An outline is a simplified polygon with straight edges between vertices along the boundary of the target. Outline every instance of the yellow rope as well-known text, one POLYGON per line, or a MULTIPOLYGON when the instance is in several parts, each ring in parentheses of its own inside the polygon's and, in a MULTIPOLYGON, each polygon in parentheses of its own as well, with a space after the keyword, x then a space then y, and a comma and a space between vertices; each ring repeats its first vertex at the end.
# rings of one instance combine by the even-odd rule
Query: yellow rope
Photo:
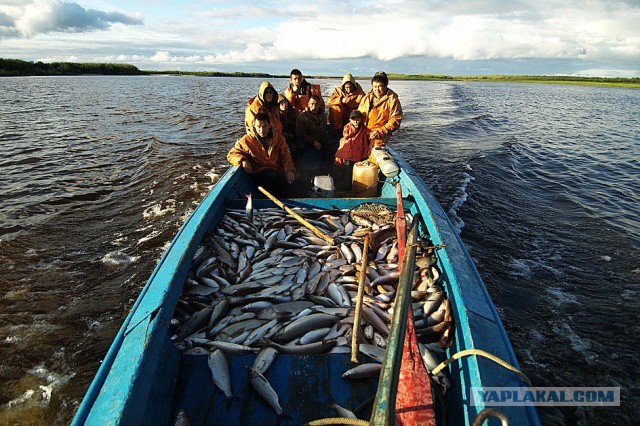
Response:
POLYGON ((516 368, 499 358, 485 351, 478 349, 469 349, 458 352, 454 354, 448 359, 438 365, 431 373, 432 377, 438 373, 448 365, 452 363, 455 360, 460 358, 464 356, 475 355, 479 355, 489 359, 509 370, 514 372, 521 376, 527 385, 531 388, 532 384, 526 375, 516 368))
POLYGON ((486 408, 482 410, 474 420, 471 426, 481 426, 484 422, 486 420, 492 417, 498 418, 501 422, 501 426, 509 426, 509 421, 505 414, 497 410, 490 408, 486 408))
POLYGON ((365 420, 348 418, 328 418, 322 419, 312 421, 305 424, 304 426, 320 426, 337 424, 356 425, 364 426, 364 425, 368 426, 369 422, 365 420))

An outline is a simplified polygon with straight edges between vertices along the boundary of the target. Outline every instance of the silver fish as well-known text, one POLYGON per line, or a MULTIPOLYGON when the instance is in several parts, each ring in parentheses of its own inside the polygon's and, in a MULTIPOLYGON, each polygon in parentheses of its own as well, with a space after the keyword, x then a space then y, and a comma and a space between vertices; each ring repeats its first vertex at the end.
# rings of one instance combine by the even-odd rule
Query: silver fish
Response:
POLYGON ((257 355, 253 363, 252 367, 258 371, 262 374, 264 374, 273 362, 278 353, 276 349, 270 346, 268 346, 261 349, 257 355))
POLYGON ((209 354, 208 363, 214 384, 222 391, 227 399, 231 398, 232 396, 229 368, 225 355, 221 350, 216 350, 209 354))
POLYGON ((294 342, 285 345, 281 345, 267 339, 266 343, 275 348, 282 354, 322 354, 333 348, 337 344, 337 340, 324 340, 303 345, 299 345, 294 342))
POLYGON ((279 403, 279 397, 271 385, 258 369, 251 367, 249 370, 250 381, 254 389, 276 413, 279 417, 283 412, 283 411, 279 403))
POLYGON ((276 325, 278 321, 277 319, 274 319, 258 327, 251 332, 244 341, 244 345, 249 346, 264 337, 268 330, 272 328, 276 325))
POLYGON ((324 339, 331 329, 331 328, 327 327, 323 327, 318 329, 312 330, 308 332, 299 338, 297 344, 304 345, 320 341, 324 339))
POLYGON ((209 322, 213 308, 207 307, 195 313, 181 326, 180 331, 177 337, 178 340, 181 340, 199 330, 203 329, 209 322))
POLYGON ((247 201, 245 209, 247 219, 251 222, 253 222, 253 217, 254 213, 253 209, 252 194, 250 193, 248 194, 247 195, 247 201))
POLYGON ((335 403, 329 405, 329 407, 334 408, 334 409, 338 414, 338 416, 344 418, 357 419, 357 417, 352 411, 345 408, 335 403))
POLYGON ((286 326, 280 332, 273 336, 273 339, 277 341, 288 341, 300 337, 311 330, 332 325, 340 319, 340 317, 322 313, 314 313, 298 319, 290 323, 286 326))
POLYGON ((374 363, 365 363, 367 364, 362 364, 348 370, 342 374, 342 378, 350 380, 366 378, 373 377, 379 374, 382 368, 382 364, 374 363))
POLYGON ((218 341, 214 340, 215 341, 208 341, 206 346, 212 349, 219 349, 225 353, 232 354, 236 354, 257 353, 260 349, 234 343, 218 341))

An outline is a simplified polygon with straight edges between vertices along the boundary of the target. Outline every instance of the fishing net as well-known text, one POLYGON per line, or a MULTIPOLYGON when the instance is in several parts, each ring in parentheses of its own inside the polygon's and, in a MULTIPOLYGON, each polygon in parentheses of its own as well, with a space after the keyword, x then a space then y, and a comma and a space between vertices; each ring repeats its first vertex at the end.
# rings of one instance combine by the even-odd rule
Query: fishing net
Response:
POLYGON ((382 225, 382 224, 394 222, 395 212, 387 206, 381 203, 370 202, 360 204, 350 210, 349 215, 351 221, 360 226, 382 225))

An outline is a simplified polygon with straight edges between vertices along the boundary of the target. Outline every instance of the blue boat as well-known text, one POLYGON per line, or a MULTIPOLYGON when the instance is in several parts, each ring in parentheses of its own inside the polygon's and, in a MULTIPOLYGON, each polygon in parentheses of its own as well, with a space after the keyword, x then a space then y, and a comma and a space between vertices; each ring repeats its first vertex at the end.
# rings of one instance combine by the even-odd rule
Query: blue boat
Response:
MULTIPOLYGON (((398 364, 406 323, 396 311, 380 373, 360 380, 345 380, 344 373, 353 367, 350 354, 340 351, 318 354, 280 353, 267 370, 261 373, 277 396, 280 412, 252 387, 252 368, 257 356, 255 352, 225 354, 230 382, 229 395, 217 384, 209 365, 211 351, 189 351, 176 336, 175 318, 182 308, 181 296, 190 277, 192 265, 205 239, 213 235, 226 213, 243 214, 249 192, 254 194, 253 207, 255 215, 280 209, 272 199, 255 197, 260 193, 248 175, 236 167, 231 167, 184 223, 159 262, 112 343, 73 420, 73 425, 164 425, 183 424, 258 425, 267 424, 300 425, 323 419, 338 417, 337 407, 346 407, 359 418, 361 424, 395 424, 395 391, 398 386, 398 364)), ((401 189, 403 207, 413 224, 404 259, 414 264, 416 244, 410 242, 421 238, 431 243, 441 284, 450 303, 451 313, 445 359, 458 354, 484 351, 518 369, 518 363, 496 310, 480 277, 456 230, 425 184, 398 152, 388 149, 399 170, 397 176, 387 177, 381 173, 376 194, 365 198, 332 194, 326 197, 292 195, 279 199, 285 206, 310 220, 312 211, 349 212, 363 205, 383 205, 395 210, 398 184, 401 189)), ((443 370, 451 384, 444 394, 434 390, 435 420, 437 424, 468 425, 488 413, 484 402, 472 396, 472 388, 527 387, 524 377, 486 358, 472 354, 452 361, 443 370)), ((512 425, 538 425, 539 419, 533 406, 501 406, 494 409, 512 425)), ((413 280, 414 275, 404 272, 399 276, 397 298, 404 290, 399 289, 413 280)), ((360 363, 370 361, 360 356, 360 363)))

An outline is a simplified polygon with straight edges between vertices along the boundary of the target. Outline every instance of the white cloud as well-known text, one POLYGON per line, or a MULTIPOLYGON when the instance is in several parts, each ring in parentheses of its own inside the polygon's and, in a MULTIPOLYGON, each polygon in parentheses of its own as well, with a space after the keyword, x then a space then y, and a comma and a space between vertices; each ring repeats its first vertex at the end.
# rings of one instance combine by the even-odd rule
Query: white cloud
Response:
MULTIPOLYGON (((155 64, 189 67, 244 66, 264 66, 278 62, 299 63, 306 61, 351 61, 355 64, 368 60, 388 62, 416 58, 470 62, 488 60, 559 60, 640 63, 640 4, 634 2, 597 0, 581 1, 521 0, 507 3, 496 0, 435 0, 367 2, 324 0, 308 4, 264 0, 256 7, 241 1, 184 2, 177 7, 171 3, 150 6, 143 2, 135 7, 145 7, 145 26, 140 14, 105 12, 58 0, 27 0, 24 4, 15 0, 0 0, 0 56, 6 56, 6 52, 34 52, 33 56, 69 55, 69 50, 75 48, 80 59, 112 57, 123 61, 127 60, 146 69, 155 64), (31 37, 32 45, 23 40, 27 35, 31 37)), ((92 1, 101 9, 105 9, 103 1, 92 1)), ((600 65, 590 63, 585 68, 599 69, 600 65)))
POLYGON ((0 28, 5 27, 4 34, 25 37, 32 37, 37 34, 56 32, 82 32, 107 29, 113 24, 136 25, 142 25, 143 21, 139 14, 126 14, 118 12, 108 12, 92 9, 86 9, 74 2, 66 2, 58 0, 28 0, 17 4, 5 1, 0 6, 0 28))

